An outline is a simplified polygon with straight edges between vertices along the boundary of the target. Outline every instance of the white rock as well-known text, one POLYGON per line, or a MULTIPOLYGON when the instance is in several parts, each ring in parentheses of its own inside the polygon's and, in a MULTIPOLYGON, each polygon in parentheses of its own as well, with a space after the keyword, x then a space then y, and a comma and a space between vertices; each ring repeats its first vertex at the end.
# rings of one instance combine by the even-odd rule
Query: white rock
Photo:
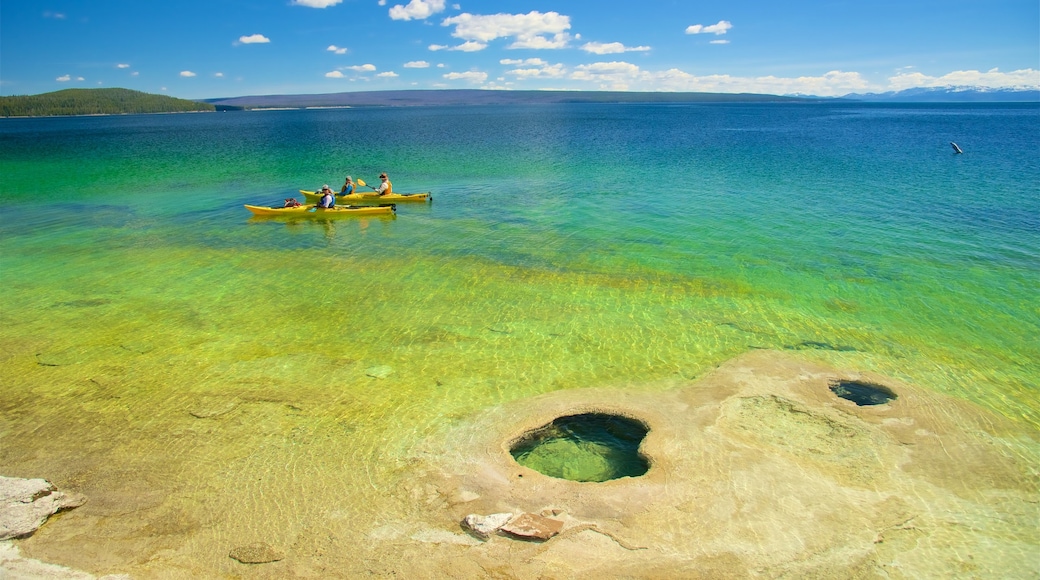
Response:
POLYGON ((51 484, 43 479, 32 479, 12 478, 0 476, 0 541, 30 535, 44 523, 50 515, 62 510, 77 507, 86 502, 84 496, 59 491, 51 484))
POLYGON ((462 524, 476 535, 482 539, 487 539, 499 529, 510 521, 513 517, 513 513, 499 513, 486 516, 475 514, 470 514, 465 517, 462 524))

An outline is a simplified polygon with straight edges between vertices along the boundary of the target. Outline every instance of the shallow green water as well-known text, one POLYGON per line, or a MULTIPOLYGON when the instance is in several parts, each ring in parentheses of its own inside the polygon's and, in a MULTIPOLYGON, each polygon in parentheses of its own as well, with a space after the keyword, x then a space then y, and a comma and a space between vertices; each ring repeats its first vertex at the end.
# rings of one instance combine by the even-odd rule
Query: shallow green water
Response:
POLYGON ((304 522, 328 518, 327 508, 294 498, 331 494, 352 498, 340 508, 362 519, 383 509, 411 446, 486 408, 556 390, 608 386, 656 390, 697 376, 752 348, 790 350, 843 367, 878 372, 964 399, 1036 428, 1040 423, 1040 306, 1040 161, 1036 158, 1037 106, 736 106, 577 106, 308 111, 0 121, 0 220, 2 462, 9 475, 45 477, 76 485, 117 486, 140 477, 164 493, 158 511, 188 514, 184 534, 226 526, 191 507, 201 493, 237 481, 251 515, 243 525, 299 531, 304 522), (346 173, 373 183, 379 171, 389 171, 397 191, 433 191, 431 205, 399 205, 397 217, 290 222, 250 219, 242 203, 273 203, 326 182, 337 188, 346 173), (951 155, 950 140, 957 140, 966 154, 951 155))

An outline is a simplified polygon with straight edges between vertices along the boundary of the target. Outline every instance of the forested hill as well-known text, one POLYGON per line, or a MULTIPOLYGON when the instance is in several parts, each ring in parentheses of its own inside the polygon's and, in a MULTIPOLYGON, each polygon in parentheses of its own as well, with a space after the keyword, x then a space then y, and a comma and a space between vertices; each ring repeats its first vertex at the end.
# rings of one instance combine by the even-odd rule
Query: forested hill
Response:
POLYGON ((36 95, 0 97, 0 116, 8 117, 79 115, 159 113, 202 111, 215 111, 215 105, 119 88, 106 88, 102 89, 70 89, 36 95))

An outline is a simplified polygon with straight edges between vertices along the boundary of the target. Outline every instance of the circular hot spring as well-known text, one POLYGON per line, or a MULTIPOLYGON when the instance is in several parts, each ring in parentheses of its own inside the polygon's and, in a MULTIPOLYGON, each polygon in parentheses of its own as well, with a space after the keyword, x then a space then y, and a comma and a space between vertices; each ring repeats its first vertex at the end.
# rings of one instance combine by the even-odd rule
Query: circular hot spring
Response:
POLYGON ((648 432, 647 426, 640 422, 623 416, 601 413, 587 413, 560 417, 548 424, 529 432, 512 444, 510 452, 519 464, 552 477, 582 482, 600 482, 626 477, 636 477, 645 474, 649 468, 649 461, 639 453, 639 447, 648 432))
POLYGON ((898 397, 890 388, 875 384, 856 381, 840 380, 831 383, 830 390, 839 397, 851 401, 860 406, 879 405, 888 403, 898 397))

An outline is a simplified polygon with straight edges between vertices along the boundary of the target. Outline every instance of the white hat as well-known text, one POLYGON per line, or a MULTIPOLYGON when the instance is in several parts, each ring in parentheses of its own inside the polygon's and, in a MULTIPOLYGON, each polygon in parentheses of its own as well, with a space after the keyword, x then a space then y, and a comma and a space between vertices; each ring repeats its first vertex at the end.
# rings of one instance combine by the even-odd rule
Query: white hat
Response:
POLYGON ((329 188, 328 184, 324 184, 322 188, 324 189, 328 189, 329 188))

